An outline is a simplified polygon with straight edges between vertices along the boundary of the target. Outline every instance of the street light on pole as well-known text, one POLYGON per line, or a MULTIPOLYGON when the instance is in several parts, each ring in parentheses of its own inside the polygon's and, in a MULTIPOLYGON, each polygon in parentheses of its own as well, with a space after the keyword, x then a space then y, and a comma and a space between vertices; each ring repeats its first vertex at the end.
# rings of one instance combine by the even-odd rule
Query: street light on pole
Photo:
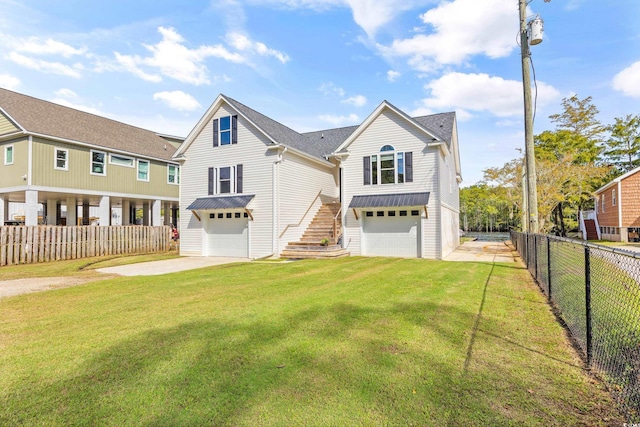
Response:
MULTIPOLYGON (((526 18, 526 9, 528 2, 525 0, 519 0, 520 38, 523 84, 525 128, 525 166, 526 172, 525 176, 526 188, 522 191, 526 191, 525 216, 527 222, 523 226, 525 230, 531 233, 538 233, 539 229, 537 198, 537 184, 535 158, 533 132, 533 120, 531 96, 530 65, 530 53, 529 46, 539 44, 542 40, 542 21, 538 16, 528 24, 526 18)), ((551 0, 543 0, 548 3, 551 0)))

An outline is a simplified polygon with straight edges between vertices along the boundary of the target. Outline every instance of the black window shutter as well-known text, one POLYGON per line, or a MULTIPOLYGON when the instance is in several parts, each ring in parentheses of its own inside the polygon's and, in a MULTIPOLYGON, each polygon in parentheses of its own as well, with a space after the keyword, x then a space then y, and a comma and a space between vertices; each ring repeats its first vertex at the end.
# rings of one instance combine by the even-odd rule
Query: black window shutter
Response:
POLYGON ((219 144, 219 130, 218 119, 214 119, 213 122, 213 147, 217 147, 219 144))
POLYGON ((363 165, 364 177, 363 175, 364 181, 364 185, 370 185, 371 181, 371 163, 370 156, 366 156, 364 157, 363 158, 363 165))
POLYGON ((232 127, 231 131, 232 135, 232 144, 237 144, 237 123, 238 117, 239 116, 236 115, 232 116, 232 127))
POLYGON ((413 182, 413 167, 412 156, 412 152, 406 152, 404 153, 405 165, 405 182, 413 182))
POLYGON ((214 193, 214 169, 215 168, 211 167, 208 170, 208 195, 213 195, 214 193))
POLYGON ((239 163, 236 167, 236 192, 238 193, 242 193, 243 191, 243 165, 239 163))

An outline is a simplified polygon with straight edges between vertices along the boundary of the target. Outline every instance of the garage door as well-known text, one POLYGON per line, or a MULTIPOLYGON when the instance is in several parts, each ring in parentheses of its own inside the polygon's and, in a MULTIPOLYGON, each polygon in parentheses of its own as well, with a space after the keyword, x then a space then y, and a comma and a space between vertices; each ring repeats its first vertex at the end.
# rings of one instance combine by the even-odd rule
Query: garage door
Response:
POLYGON ((207 246, 205 251, 208 256, 248 257, 248 219, 241 215, 232 212, 230 213, 218 213, 210 214, 208 220, 207 235, 206 242, 207 246))
POLYGON ((372 216, 363 215, 363 254, 369 256, 410 257, 418 257, 419 251, 419 216, 411 216, 411 211, 407 212, 407 216, 394 216, 399 214, 399 211, 394 211, 394 215, 390 216, 388 211, 383 211, 383 216, 376 212, 371 212, 372 216))

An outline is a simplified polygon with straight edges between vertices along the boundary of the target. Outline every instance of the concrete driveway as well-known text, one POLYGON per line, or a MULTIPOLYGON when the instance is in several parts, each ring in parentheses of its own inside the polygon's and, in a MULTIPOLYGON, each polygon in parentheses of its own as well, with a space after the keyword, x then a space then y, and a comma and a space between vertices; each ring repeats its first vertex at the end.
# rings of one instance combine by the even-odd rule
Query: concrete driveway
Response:
POLYGON ((0 298, 25 294, 80 285, 94 281, 105 279, 116 275, 125 276, 158 275, 217 265, 240 262, 249 262, 250 260, 246 258, 214 257, 181 257, 173 259, 141 263, 121 266, 97 269, 95 270, 106 275, 91 278, 77 277, 48 277, 19 279, 0 281, 0 298))
POLYGON ((443 260, 448 261, 461 261, 492 262, 514 262, 515 260, 513 249, 505 242, 477 241, 466 241, 443 260))
POLYGON ((245 258, 221 257, 190 257, 184 256, 178 258, 148 262, 120 266, 101 268, 95 270, 100 273, 113 274, 124 276, 159 275, 188 270, 218 265, 241 262, 248 262, 252 260, 245 258))

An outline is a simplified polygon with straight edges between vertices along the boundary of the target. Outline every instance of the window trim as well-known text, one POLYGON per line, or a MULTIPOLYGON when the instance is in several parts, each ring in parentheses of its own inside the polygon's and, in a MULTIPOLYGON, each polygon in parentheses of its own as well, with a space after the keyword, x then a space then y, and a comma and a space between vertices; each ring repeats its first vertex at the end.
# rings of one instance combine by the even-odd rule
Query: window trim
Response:
POLYGON ((149 182, 150 180, 150 167, 151 165, 149 160, 140 159, 136 159, 136 173, 137 181, 145 182, 149 182), (145 162, 148 166, 146 179, 141 179, 140 176, 140 164, 145 162))
POLYGON ((180 183, 180 166, 175 164, 167 164, 167 183, 170 185, 179 185, 180 183), (171 175, 170 170, 172 167, 175 168, 174 181, 175 182, 170 182, 170 177, 171 175))
POLYGON ((95 150, 91 149, 90 152, 90 173, 91 175, 100 176, 106 176, 107 174, 107 152, 98 150, 95 150), (103 169, 103 173, 94 172, 93 168, 94 162, 93 157, 94 153, 100 153, 104 155, 103 162, 102 161, 103 169))
POLYGON ((364 157, 364 185, 393 185, 409 183, 413 182, 413 152, 407 151, 397 151, 394 146, 385 143, 377 153, 364 157), (393 155, 393 168, 394 182, 383 182, 383 178, 382 171, 391 171, 391 168, 382 168, 383 156, 393 155), (410 164, 411 174, 408 178, 408 169, 407 164, 410 164))
POLYGON ((56 147, 54 147, 54 169, 57 170, 68 171, 69 165, 69 150, 64 148, 56 147), (64 152, 65 154, 64 163, 64 167, 59 167, 58 164, 58 155, 57 157, 58 152, 64 152))
POLYGON ((118 166, 125 167, 134 168, 136 164, 134 158, 132 157, 121 155, 119 154, 109 153, 109 164, 112 164, 118 166), (131 161, 131 165, 122 164, 122 163, 113 162, 112 160, 114 156, 118 157, 122 159, 130 160, 131 161))
POLYGON ((616 190, 614 189, 612 189, 612 206, 616 206, 616 190))
POLYGON ((4 164, 5 166, 12 165, 14 164, 15 158, 15 151, 14 144, 8 144, 4 146, 4 164), (9 163, 7 160, 7 153, 10 149, 11 153, 11 160, 9 163))
POLYGON ((602 196, 601 209, 603 214, 605 211, 605 195, 603 192, 602 196))

